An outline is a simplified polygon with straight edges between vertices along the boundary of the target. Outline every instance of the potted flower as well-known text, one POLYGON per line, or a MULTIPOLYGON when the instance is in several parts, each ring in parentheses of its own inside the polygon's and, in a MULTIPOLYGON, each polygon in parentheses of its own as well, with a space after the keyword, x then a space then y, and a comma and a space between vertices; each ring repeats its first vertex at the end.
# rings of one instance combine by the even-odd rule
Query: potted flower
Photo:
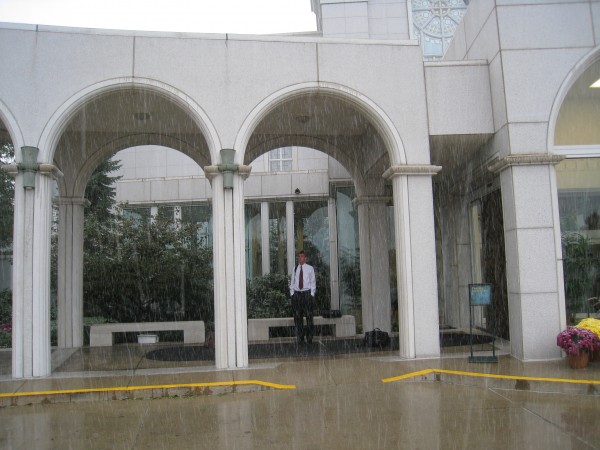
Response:
POLYGON ((575 327, 570 327, 558 334, 557 339, 557 345, 566 352, 569 364, 573 368, 585 368, 588 364, 590 354, 596 350, 600 349, 600 339, 592 332, 586 329, 575 327))
MULTIPOLYGON (((580 321, 576 326, 580 328, 586 329, 592 332, 600 339, 600 319, 587 318, 580 321)), ((590 356, 590 361, 600 361, 600 346, 590 356)))

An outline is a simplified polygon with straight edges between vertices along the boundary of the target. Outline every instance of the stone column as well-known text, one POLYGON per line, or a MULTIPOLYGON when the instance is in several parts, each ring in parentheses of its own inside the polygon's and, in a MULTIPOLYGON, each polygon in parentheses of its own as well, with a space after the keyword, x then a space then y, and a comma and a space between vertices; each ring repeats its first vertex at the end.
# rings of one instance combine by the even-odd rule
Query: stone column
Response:
POLYGON ((330 308, 333 310, 340 310, 339 277, 338 247, 337 228, 337 216, 336 199, 331 197, 328 200, 329 230, 329 241, 330 263, 330 285, 331 293, 330 308))
POLYGON ((561 240, 555 165, 562 160, 563 156, 547 154, 521 154, 504 157, 490 167, 491 171, 500 173, 507 266, 508 299, 511 354, 522 360, 560 358, 560 350, 556 345, 556 336, 566 325, 566 316, 563 284, 561 240))
MULTIPOLYGON (((295 224, 294 219, 294 201, 286 201, 286 254, 287 272, 290 276, 296 264, 295 224)), ((298 248, 298 251, 302 250, 302 248, 298 248)))
POLYGON ((243 181, 249 176, 250 166, 233 165, 234 150, 224 149, 221 153, 223 163, 217 166, 208 166, 203 169, 211 182, 213 194, 213 240, 215 340, 215 364, 217 368, 232 368, 247 367, 248 363, 246 289, 245 262, 244 207, 243 181))
POLYGON ((360 257, 362 317, 364 331, 369 331, 376 328, 389 332, 391 331, 391 314, 389 256, 387 213, 387 203, 391 199, 384 197, 362 196, 354 200, 358 210, 360 257))
POLYGON ((439 339, 439 326, 435 240, 433 209, 433 197, 431 177, 441 170, 440 166, 420 165, 391 166, 382 176, 392 180, 394 200, 394 229, 395 233, 399 324, 399 342, 400 356, 406 358, 430 356, 440 356, 439 339))
POLYGON ((261 245, 262 267, 262 274, 265 275, 270 273, 270 250, 269 221, 269 203, 265 202, 261 202, 261 245))
POLYGON ((58 346, 62 348, 73 348, 83 346, 83 249, 84 207, 89 205, 89 201, 83 198, 62 197, 55 200, 59 208, 58 253, 57 313, 58 346))
POLYGON ((51 371, 50 328, 50 241, 52 176, 62 175, 53 165, 37 163, 38 148, 24 146, 21 150, 21 163, 2 167, 15 176, 14 232, 13 247, 13 320, 12 343, 12 378, 48 377, 51 371))
POLYGON ((234 263, 234 306, 235 328, 235 367, 240 368, 248 367, 247 303, 246 290, 245 240, 245 217, 244 194, 244 182, 250 174, 251 169, 250 166, 244 166, 240 165, 234 177, 234 187, 232 191, 233 201, 232 205, 233 209, 232 219, 233 223, 234 263))
POLYGON ((213 196, 212 206, 213 236, 213 274, 214 304, 214 318, 215 364, 217 368, 221 369, 228 368, 228 345, 227 322, 227 296, 226 259, 226 241, 227 239, 225 227, 225 198, 223 186, 223 177, 218 170, 218 166, 205 166, 204 171, 211 184, 213 196))

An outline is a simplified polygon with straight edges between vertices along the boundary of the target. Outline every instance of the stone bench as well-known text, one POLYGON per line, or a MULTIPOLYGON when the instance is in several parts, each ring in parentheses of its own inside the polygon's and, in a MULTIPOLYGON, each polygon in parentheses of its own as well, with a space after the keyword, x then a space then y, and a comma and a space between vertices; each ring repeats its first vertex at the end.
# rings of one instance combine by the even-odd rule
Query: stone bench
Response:
MULTIPOLYGON (((294 326, 294 321, 292 317, 286 318, 270 318, 248 319, 248 341, 260 341, 269 339, 269 328, 278 327, 285 327, 294 326)), ((315 326, 326 325, 335 325, 335 337, 350 337, 356 335, 356 326, 354 316, 348 315, 343 315, 342 317, 336 318, 325 318, 321 316, 315 316, 313 321, 315 326)))
POLYGON ((177 321, 173 322, 152 322, 95 324, 90 326, 90 347, 107 346, 112 346, 114 342, 113 337, 113 333, 133 332, 144 332, 175 331, 182 330, 184 334, 184 343, 193 343, 197 344, 205 342, 205 326, 203 321, 177 321))

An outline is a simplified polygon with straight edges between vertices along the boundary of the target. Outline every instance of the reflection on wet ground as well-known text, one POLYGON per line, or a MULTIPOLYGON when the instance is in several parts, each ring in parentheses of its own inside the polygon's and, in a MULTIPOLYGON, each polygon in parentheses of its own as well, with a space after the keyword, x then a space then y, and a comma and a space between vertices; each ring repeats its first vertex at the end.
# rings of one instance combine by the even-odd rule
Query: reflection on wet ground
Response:
POLYGON ((600 448, 600 384, 600 363, 593 363, 585 370, 570 370, 565 360, 524 363, 505 355, 495 364, 468 364, 468 353, 455 352, 442 358, 403 360, 393 351, 296 358, 252 360, 248 369, 216 370, 212 362, 191 362, 145 361, 144 354, 163 347, 155 346, 123 345, 100 349, 79 349, 64 361, 51 378, 40 380, 0 380, 0 392, 18 392, 99 387, 111 389, 117 386, 153 386, 148 391, 134 390, 120 397, 116 394, 64 395, 42 402, 0 408, 0 448, 186 448, 307 448, 311 449, 466 448, 558 448, 589 449, 600 448), (189 397, 186 390, 165 387, 187 383, 214 383, 215 387, 199 389, 189 397), (290 385, 295 389, 281 389, 242 383, 253 380, 290 385), (530 379, 492 378, 487 375, 514 375, 530 379), (381 382, 403 374, 411 375, 402 381, 381 382), (112 370, 96 371, 99 364, 112 370), (559 381, 536 381, 541 378, 553 378, 559 381))

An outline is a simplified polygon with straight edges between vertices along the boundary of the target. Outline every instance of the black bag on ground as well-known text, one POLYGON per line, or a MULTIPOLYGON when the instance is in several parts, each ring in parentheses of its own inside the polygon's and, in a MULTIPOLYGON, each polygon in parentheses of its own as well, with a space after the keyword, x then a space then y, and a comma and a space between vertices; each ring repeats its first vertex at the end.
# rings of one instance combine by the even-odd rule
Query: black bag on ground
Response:
POLYGON ((390 343, 390 338, 388 333, 379 329, 378 327, 373 330, 365 333, 364 344, 368 347, 387 347, 390 343))

